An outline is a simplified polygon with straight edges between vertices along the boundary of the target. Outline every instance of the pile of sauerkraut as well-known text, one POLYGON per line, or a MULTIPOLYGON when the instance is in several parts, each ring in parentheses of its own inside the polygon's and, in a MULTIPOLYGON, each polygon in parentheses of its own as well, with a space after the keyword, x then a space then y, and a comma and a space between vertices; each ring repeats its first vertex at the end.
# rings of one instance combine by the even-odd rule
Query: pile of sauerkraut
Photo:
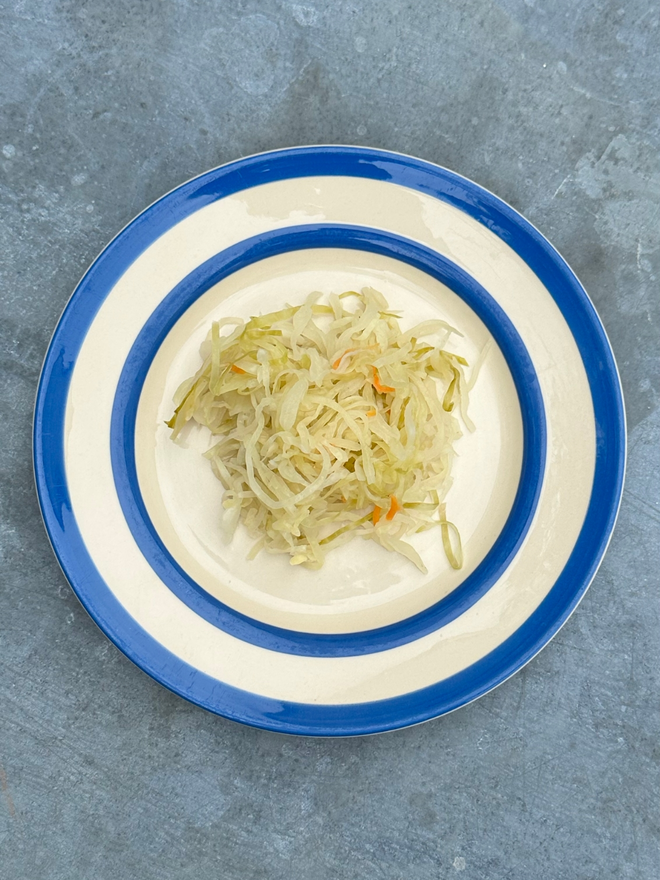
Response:
POLYGON ((227 318, 214 322, 200 352, 204 362, 198 372, 179 387, 174 398, 176 410, 168 423, 175 441, 190 419, 209 429, 215 441, 205 456, 225 489, 221 525, 229 541, 240 521, 255 540, 250 559, 262 550, 289 555, 291 564, 320 569, 328 552, 356 537, 374 540, 387 550, 400 553, 426 573, 425 564, 405 536, 437 528, 448 560, 455 569, 463 565, 459 531, 446 518, 444 499, 449 488, 454 441, 462 434, 455 413, 460 412, 464 425, 473 429, 466 411, 465 359, 443 349, 451 335, 460 333, 442 320, 427 320, 404 333, 382 294, 370 287, 330 296, 320 305, 321 294, 310 294, 305 303, 251 319, 227 318))

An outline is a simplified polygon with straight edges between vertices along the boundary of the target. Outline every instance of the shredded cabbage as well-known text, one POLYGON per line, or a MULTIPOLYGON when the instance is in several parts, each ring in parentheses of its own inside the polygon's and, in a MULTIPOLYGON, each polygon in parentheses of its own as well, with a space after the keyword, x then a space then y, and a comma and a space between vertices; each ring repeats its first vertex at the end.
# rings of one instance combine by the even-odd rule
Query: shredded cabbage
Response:
POLYGON ((454 442, 462 434, 454 412, 459 412, 465 425, 472 429, 466 410, 465 359, 443 349, 451 334, 463 335, 442 320, 425 321, 404 333, 382 294, 370 287, 329 296, 327 305, 318 304, 320 293, 311 294, 303 304, 249 319, 227 318, 214 323, 201 349, 203 366, 179 387, 174 397, 175 411, 168 423, 175 441, 190 420, 209 429, 215 441, 205 455, 225 490, 221 525, 228 541, 241 521, 256 542, 248 557, 253 558, 262 550, 289 555, 291 564, 320 569, 328 551, 358 536, 375 541, 385 549, 402 554, 426 574, 427 570, 417 551, 403 538, 436 527, 450 565, 461 568, 463 557, 458 529, 446 519, 444 499, 449 488, 454 442), (418 340, 436 336, 437 345, 418 340))

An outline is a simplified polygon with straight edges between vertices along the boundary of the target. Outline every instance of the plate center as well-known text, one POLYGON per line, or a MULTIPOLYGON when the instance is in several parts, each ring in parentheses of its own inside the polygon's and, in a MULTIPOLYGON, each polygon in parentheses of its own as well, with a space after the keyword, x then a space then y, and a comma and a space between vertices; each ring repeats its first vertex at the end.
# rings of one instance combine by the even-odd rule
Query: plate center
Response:
POLYGON ((388 625, 421 612, 449 594, 480 564, 501 532, 512 507, 520 477, 523 447, 523 429, 517 393, 507 363, 483 322, 462 299, 442 283, 404 262, 369 252, 337 248, 319 248, 281 254, 261 260, 228 276, 197 299, 173 326, 153 360, 142 390, 136 421, 135 445, 138 480, 147 511, 161 539, 177 563, 209 594, 235 610, 264 623, 302 632, 347 633, 388 625), (457 455, 452 468, 453 485, 447 496, 447 514, 460 530, 465 556, 464 568, 454 572, 445 558, 439 528, 411 538, 429 570, 423 575, 409 561, 359 537, 328 554, 320 572, 289 565, 289 557, 262 553, 253 561, 245 559, 253 541, 240 525, 230 545, 224 543, 219 524, 223 489, 202 454, 210 447, 210 432, 193 427, 182 446, 172 442, 165 421, 172 415, 174 390, 201 365, 199 349, 213 320, 228 316, 248 317, 282 307, 285 303, 298 304, 314 289, 329 294, 372 285, 384 294, 392 308, 401 312, 403 331, 423 320, 442 317, 465 335, 451 338, 446 347, 474 363, 488 341, 490 349, 470 396, 469 413, 477 428, 472 434, 465 428, 455 447, 457 455))

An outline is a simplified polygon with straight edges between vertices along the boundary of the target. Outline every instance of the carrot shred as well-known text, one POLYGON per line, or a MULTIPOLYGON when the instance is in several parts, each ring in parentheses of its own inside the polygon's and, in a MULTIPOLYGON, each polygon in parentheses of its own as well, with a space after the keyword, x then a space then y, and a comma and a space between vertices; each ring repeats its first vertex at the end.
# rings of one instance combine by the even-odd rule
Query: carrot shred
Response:
POLYGON ((345 357, 350 354, 365 350, 374 350, 378 348, 378 345, 371 345, 366 347, 358 347, 350 348, 346 350, 338 357, 334 360, 331 366, 333 370, 337 370, 345 357))
POLYGON ((374 506, 374 508, 372 518, 375 527, 378 523, 380 519, 381 513, 381 508, 378 506, 374 506))
POLYGON ((248 372, 247 371, 239 367, 235 364, 232 364, 230 368, 231 371, 237 374, 245 374, 248 372))
POLYGON ((393 387, 382 385, 376 367, 372 366, 373 378, 372 382, 377 392, 381 393, 394 392, 395 390, 393 387))
POLYGON ((386 515, 386 520, 391 521, 397 512, 401 510, 401 506, 397 500, 396 496, 392 495, 390 497, 390 507, 386 515))
POLYGON ((377 414, 377 412, 375 408, 371 408, 367 411, 366 415, 371 418, 371 417, 375 417, 377 414))
POLYGON ((336 370, 340 367, 341 362, 346 355, 353 353, 361 349, 355 348, 350 348, 345 351, 337 358, 335 360, 332 364, 332 369, 336 370))

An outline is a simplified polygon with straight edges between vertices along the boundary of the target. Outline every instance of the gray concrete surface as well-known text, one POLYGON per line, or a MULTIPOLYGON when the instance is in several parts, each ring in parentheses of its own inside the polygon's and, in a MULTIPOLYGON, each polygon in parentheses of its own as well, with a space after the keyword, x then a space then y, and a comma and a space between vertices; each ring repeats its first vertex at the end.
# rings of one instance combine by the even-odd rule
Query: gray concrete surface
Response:
POLYGON ((660 248, 660 10, 657 3, 596 0, 469 0, 459 3, 407 0, 264 2, 5 0, 0 7, 0 356, 2 369, 0 667, 0 877, 4 880, 144 879, 431 880, 456 877, 495 880, 656 880, 660 877, 658 543, 660 516, 659 302, 660 248), (488 186, 528 216, 561 250, 585 283, 606 325, 622 372, 630 427, 630 465, 623 508, 609 553, 586 599, 558 637, 523 672, 472 706, 418 728, 373 738, 317 742, 250 730, 207 714, 165 691, 123 657, 87 617, 60 573, 42 528, 32 483, 30 452, 31 413, 40 362, 61 309, 87 264, 139 209, 188 177, 226 160, 278 146, 320 142, 357 143, 399 150, 441 163, 488 186))

